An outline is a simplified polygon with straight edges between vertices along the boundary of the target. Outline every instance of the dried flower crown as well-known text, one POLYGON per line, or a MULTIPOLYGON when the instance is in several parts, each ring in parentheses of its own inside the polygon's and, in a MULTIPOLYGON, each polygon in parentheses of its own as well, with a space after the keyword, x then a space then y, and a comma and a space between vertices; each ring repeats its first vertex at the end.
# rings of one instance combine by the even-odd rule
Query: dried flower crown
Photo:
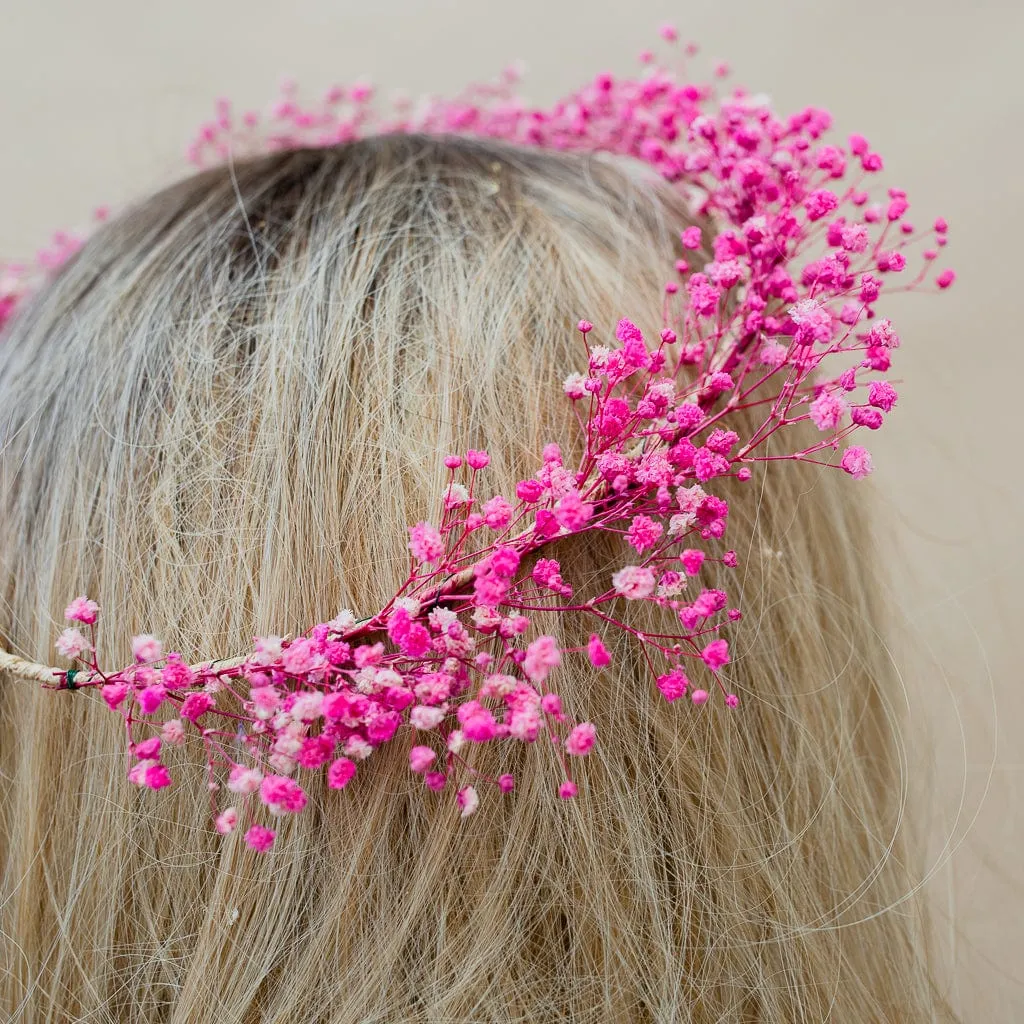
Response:
MULTIPOLYGON (((258 637, 247 656, 191 666, 149 634, 133 637, 135 664, 116 672, 101 670, 94 644, 99 605, 83 596, 70 603, 56 650, 79 667, 55 670, 0 652, 0 667, 59 689, 95 688, 126 724, 131 782, 154 790, 173 784, 161 752, 195 732, 205 745, 216 827, 223 834, 239 829, 254 850, 269 850, 276 833, 259 819, 303 810, 303 774, 324 771, 329 788, 344 789, 376 747, 400 737, 409 741, 409 766, 431 790, 453 790, 463 816, 477 810, 479 780, 510 792, 514 776, 486 777, 460 756, 466 745, 549 738, 563 770, 561 797, 577 794, 568 763, 593 748, 597 726, 569 720, 550 684, 564 658, 587 657, 596 670, 611 662, 601 632, 622 629, 643 649, 654 684, 667 701, 707 702, 710 679, 731 708, 739 704, 721 677, 731 655, 721 627, 742 617, 721 589, 683 592, 708 560, 735 568, 738 557, 722 543, 730 507, 714 486, 725 476, 746 482, 761 462, 789 459, 834 465, 859 480, 872 470, 869 452, 847 441, 858 428, 878 429, 898 398, 885 378, 900 337, 875 308, 882 292, 948 288, 954 272, 930 273, 948 230, 941 219, 921 233, 908 222, 906 194, 892 187, 883 202, 873 201, 866 183, 883 165, 862 136, 850 136, 847 147, 824 141, 831 116, 811 107, 782 120, 765 100, 738 89, 720 99, 711 85, 689 83, 645 54, 640 78, 602 76, 547 110, 530 107, 514 95, 515 74, 450 101, 429 99, 418 109, 399 101, 381 116, 370 87, 332 88, 315 107, 302 107, 290 82, 271 112, 269 133, 256 113, 237 119, 224 99, 188 151, 198 167, 241 153, 330 145, 387 131, 474 134, 531 146, 621 154, 641 159, 679 190, 717 234, 706 240, 697 226, 681 232, 683 251, 663 291, 664 327, 654 345, 626 318, 601 346, 590 323, 580 320, 581 368, 561 385, 578 410, 585 451, 577 467, 566 466, 558 443, 545 446, 536 472, 508 495, 486 493, 488 453, 474 450, 449 457, 441 520, 409 527, 409 576, 384 608, 359 621, 349 610, 295 638, 258 637), (554 554, 560 536, 607 530, 623 536, 624 561, 598 596, 580 602, 554 554), (596 628, 584 650, 562 649, 554 635, 531 636, 530 613, 542 610, 590 616, 596 628), (645 636, 615 617, 620 601, 651 602, 671 610, 679 624, 677 636, 645 636), (787 428, 807 420, 822 433, 812 445, 786 451, 787 428), (761 425, 745 436, 733 429, 736 409, 763 410, 761 425), (923 241, 920 272, 905 284, 907 254, 923 241), (702 245, 710 245, 713 261, 694 266, 702 245), (525 557, 543 552, 530 571, 521 570, 525 557)), ((75 251, 81 240, 62 233, 31 267, 8 266, 0 279, 0 325, 40 275, 75 251)))

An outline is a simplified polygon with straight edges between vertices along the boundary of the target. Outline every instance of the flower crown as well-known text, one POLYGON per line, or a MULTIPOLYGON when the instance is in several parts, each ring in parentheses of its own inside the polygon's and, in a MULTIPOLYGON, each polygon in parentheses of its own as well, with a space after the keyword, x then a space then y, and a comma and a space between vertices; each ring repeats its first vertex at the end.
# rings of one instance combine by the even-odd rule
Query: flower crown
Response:
MULTIPOLYGON (((578 412, 584 452, 577 466, 567 466, 554 440, 541 451, 536 472, 504 496, 487 490, 488 452, 476 450, 449 456, 441 519, 409 527, 407 579, 383 608, 361 619, 348 610, 294 638, 258 637, 246 656, 191 665, 149 634, 133 637, 134 664, 116 672, 101 669, 94 641, 99 605, 83 595, 70 602, 56 649, 76 667, 57 670, 0 652, 0 667, 59 690, 95 689, 126 724, 130 781, 156 791, 173 783, 162 752, 194 733, 204 743, 217 832, 243 831, 247 845, 263 852, 274 843, 273 817, 301 811, 308 799, 301 780, 322 771, 330 788, 344 789, 377 748, 394 740, 407 741, 409 766, 431 791, 452 791, 464 817, 477 810, 481 782, 509 793, 514 775, 487 776, 462 757, 476 743, 549 740, 561 767, 560 797, 577 795, 569 763, 595 746, 596 724, 570 721, 551 685, 565 659, 586 658, 596 671, 609 666, 608 631, 624 631, 640 648, 662 698, 702 705, 716 687, 730 708, 740 703, 722 681, 731 653, 722 628, 742 617, 722 590, 697 587, 704 564, 736 568, 738 556, 723 543, 730 506, 715 488, 724 477, 748 482, 762 463, 787 459, 839 468, 858 480, 872 471, 869 451, 848 441, 855 430, 880 428, 898 393, 885 376, 900 336, 875 309, 883 291, 939 290, 953 283, 953 270, 930 274, 948 228, 940 218, 925 232, 907 222, 907 195, 896 187, 874 202, 867 185, 883 161, 858 134, 844 146, 823 140, 832 118, 814 107, 780 119, 765 98, 690 82, 644 53, 644 74, 620 79, 605 73, 547 110, 531 107, 516 96, 513 71, 496 86, 475 86, 454 100, 397 101, 381 114, 369 85, 331 88, 319 104, 304 108, 289 81, 268 119, 247 112, 238 120, 225 99, 188 149, 191 162, 202 167, 233 155, 339 143, 385 132, 457 133, 552 149, 613 153, 641 159, 680 191, 714 236, 689 226, 663 294, 663 328, 655 342, 624 318, 610 337, 580 320, 580 369, 561 385, 578 412), (599 595, 580 601, 556 557, 560 537, 599 531, 620 535, 624 558, 599 595), (562 648, 554 635, 530 635, 535 610, 589 616, 595 629, 584 649, 562 648), (649 602, 670 610, 679 625, 674 635, 646 636, 616 617, 622 602, 649 602), (821 432, 815 443, 787 449, 792 426, 808 420, 821 432), (750 433, 736 430, 736 410, 754 410, 760 425, 750 433), (907 255, 920 242, 920 270, 908 282, 907 255)), ((82 241, 61 233, 32 267, 8 266, 0 277, 0 326, 44 271, 61 264, 82 241)))

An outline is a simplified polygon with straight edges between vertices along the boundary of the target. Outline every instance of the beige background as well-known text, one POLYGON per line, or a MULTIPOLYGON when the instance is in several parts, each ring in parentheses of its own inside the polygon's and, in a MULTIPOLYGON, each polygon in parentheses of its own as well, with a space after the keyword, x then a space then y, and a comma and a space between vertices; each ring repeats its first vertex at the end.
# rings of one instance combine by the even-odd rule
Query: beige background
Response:
POLYGON ((930 891, 941 913, 950 994, 971 1021, 1024 1021, 1024 882, 1020 804, 1024 789, 1023 708, 1020 647, 1022 600, 1020 376, 1024 370, 1021 338, 1024 133, 1024 9, 1012 0, 727 0, 701 5, 648 0, 366 0, 177 0, 173 3, 133 0, 4 0, 0 26, 1 253, 25 257, 55 228, 82 225, 97 202, 118 202, 180 174, 182 146, 221 92, 248 107, 269 100, 282 73, 294 73, 309 90, 366 75, 385 87, 448 92, 522 57, 530 71, 524 89, 536 100, 548 100, 600 69, 627 71, 662 21, 670 18, 711 57, 727 57, 739 82, 770 95, 781 113, 809 103, 830 108, 842 133, 862 130, 887 159, 887 182, 907 188, 920 223, 944 213, 952 224, 949 258, 961 277, 942 300, 912 295, 896 308, 903 343, 896 368, 907 378, 897 416, 873 444, 903 616, 896 652, 923 728, 908 740, 908 782, 922 788, 933 766, 937 791, 930 891))

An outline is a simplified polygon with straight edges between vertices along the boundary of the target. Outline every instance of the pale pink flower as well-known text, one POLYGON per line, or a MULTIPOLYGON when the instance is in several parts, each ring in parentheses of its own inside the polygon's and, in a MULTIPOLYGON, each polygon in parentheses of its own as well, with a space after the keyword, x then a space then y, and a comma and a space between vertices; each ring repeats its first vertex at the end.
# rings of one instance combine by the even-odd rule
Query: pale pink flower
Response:
POLYGON ((432 748, 422 745, 418 745, 411 748, 409 755, 410 768, 413 772, 422 773, 426 771, 437 757, 436 753, 432 748))
POLYGON ((523 662, 523 670, 526 676, 534 683, 540 683, 546 680, 552 668, 557 667, 561 661, 561 654, 554 637, 545 635, 538 638, 528 646, 525 658, 523 662))
POLYGON ((585 722, 579 724, 573 728, 565 742, 566 751, 570 754, 576 756, 585 756, 594 745, 596 737, 596 728, 593 723, 585 722))
POLYGON ((229 790, 238 794, 247 794, 255 792, 260 786, 264 776, 258 769, 236 764, 232 768, 229 774, 229 779, 226 785, 229 790))
POLYGON ((649 567, 625 566, 612 575, 612 585, 616 592, 621 596, 631 600, 638 600, 648 597, 653 593, 655 586, 655 574, 649 567))
POLYGON ((77 658, 92 648, 88 641, 78 629, 72 628, 65 628, 59 636, 55 644, 56 649, 60 655, 71 660, 77 658))
POLYGON ((276 836, 276 832, 272 830, 256 824, 254 824, 247 831, 244 838, 247 845, 259 852, 267 852, 272 846, 276 836))
POLYGON ((466 817, 472 814, 478 809, 479 803, 479 797, 475 788, 471 785, 466 785, 459 790, 457 796, 457 801, 458 805, 461 809, 461 816, 466 817))
POLYGON ((66 619, 89 625, 96 623, 100 609, 98 604, 83 595, 73 600, 66 608, 64 614, 66 619))
POLYGON ((233 807, 229 807, 216 817, 216 828, 217 832, 223 835, 231 833, 237 825, 238 815, 237 809, 233 807))
POLYGON ((137 662, 144 663, 157 660, 161 657, 162 651, 161 643, 153 636, 148 634, 142 634, 132 638, 132 646, 133 654, 137 662))
POLYGON ((183 724, 180 719, 171 719, 164 722, 161 727, 161 736, 164 742, 174 745, 180 745, 184 743, 185 736, 183 724))

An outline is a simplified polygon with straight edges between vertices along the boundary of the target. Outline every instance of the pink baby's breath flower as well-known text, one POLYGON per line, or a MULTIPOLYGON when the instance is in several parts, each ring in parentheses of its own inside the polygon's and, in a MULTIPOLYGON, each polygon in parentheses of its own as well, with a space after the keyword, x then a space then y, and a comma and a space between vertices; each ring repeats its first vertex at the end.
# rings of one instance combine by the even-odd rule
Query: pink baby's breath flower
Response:
POLYGON ((686 287, 690 297, 690 305, 694 313, 703 317, 710 317, 717 310, 720 297, 720 291, 705 274, 696 273, 691 275, 686 287))
POLYGON ((156 790, 170 786, 172 782, 168 769, 163 764, 155 764, 146 768, 142 780, 142 784, 149 789, 156 790))
POLYGON ((682 231, 681 238, 683 247, 691 250, 700 248, 701 242, 701 229, 696 226, 692 226, 682 231))
POLYGON ((444 541, 437 529, 427 522, 421 522, 409 528, 410 539, 408 546, 413 555, 418 561, 428 563, 437 562, 443 557, 445 549, 444 541))
POLYGON ((681 669, 675 668, 670 672, 659 676, 657 680, 658 688, 667 701, 672 702, 685 695, 690 681, 681 669))
POLYGON ((74 628, 66 628, 59 636, 55 644, 56 649, 60 655, 71 660, 79 657, 92 647, 80 631, 74 628))
POLYGON ((563 385, 563 390, 568 397, 573 400, 578 400, 584 398, 587 393, 585 385, 586 377, 580 373, 573 373, 566 378, 563 385))
POLYGON ((435 728, 445 718, 446 712, 442 707, 429 707, 420 705, 413 708, 410 713, 410 722, 416 729, 429 730, 435 728))
POLYGON ((153 635, 143 634, 132 638, 132 646, 133 654, 137 662, 145 663, 157 660, 161 657, 162 647, 160 643, 153 635))
POLYGON ((341 789, 346 786, 356 773, 356 764, 350 759, 343 757, 333 761, 328 770, 328 784, 330 788, 341 789))
POLYGON ((816 342, 824 343, 832 339, 832 316, 827 307, 812 299, 805 299, 793 305, 789 311, 789 316, 796 328, 793 334, 794 342, 801 345, 810 345, 816 342))
POLYGON ((870 453, 861 446, 850 446, 843 453, 840 464, 842 468, 855 479, 860 479, 868 475, 872 470, 872 461, 870 453))
POLYGON ((83 595, 73 600, 66 608, 64 614, 66 619, 79 622, 88 625, 94 624, 97 620, 100 609, 98 604, 83 595))
POLYGON ((556 519, 560 525, 571 532, 575 532, 583 528, 592 516, 593 506, 583 501, 578 491, 574 488, 561 497, 555 505, 554 514, 556 519))
POLYGON ((281 660, 284 671, 292 675, 301 676, 311 671, 318 664, 318 656, 309 638, 301 637, 294 641, 284 650, 281 660))
POLYGON ((588 656, 591 663, 595 668, 601 668, 607 666, 611 661, 611 657, 607 649, 598 634, 592 634, 589 639, 588 644, 588 656))
POLYGON ((639 553, 654 546, 663 533, 663 528, 661 524, 645 515, 636 515, 633 520, 627 533, 627 540, 639 553))
POLYGON ((686 549, 681 553, 680 558, 687 576, 694 576, 698 575, 705 560, 705 552, 699 549, 686 549))
POLYGON ((140 691, 136 697, 142 714, 154 714, 166 698, 167 694, 166 687, 160 683, 147 686, 140 691))
POLYGON ((302 810, 307 801, 306 794, 295 781, 284 776, 266 776, 261 783, 260 792, 261 798, 272 814, 294 813, 302 810))
POLYGON ((214 706, 214 700, 207 692, 193 692, 186 697, 180 708, 181 716, 188 719, 194 723, 204 714, 214 706))
POLYGON ((171 719, 164 722, 161 727, 161 736, 164 742, 174 745, 180 745, 184 743, 185 736, 183 724, 180 719, 171 719))
POLYGON ((691 700, 693 704, 698 705, 704 704, 708 700, 709 694, 704 689, 695 689, 691 695, 691 700))
POLYGON ((816 189, 807 195, 804 200, 804 206, 808 215, 808 220, 815 221, 820 219, 837 208, 839 204, 839 199, 834 193, 826 189, 816 189))
POLYGON ((436 753, 432 748, 422 745, 418 745, 411 748, 409 755, 410 768, 413 772, 422 773, 427 770, 437 757, 436 753))
POLYGON ((776 368, 782 366, 786 361, 788 357, 788 351, 786 347, 780 343, 775 341, 765 342, 759 351, 758 357, 761 364, 771 368, 776 368))
POLYGON ((538 638, 529 645, 523 663, 523 671, 530 680, 535 683, 540 683, 546 680, 552 668, 557 667, 561 661, 561 654, 554 637, 545 635, 538 638))
POLYGON ((886 381, 877 381, 870 384, 868 399, 869 403, 885 412, 889 412, 896 403, 898 396, 896 389, 886 381))
POLYGON ((161 680, 168 689, 185 689, 194 684, 195 676, 192 670, 182 659, 180 654, 173 652, 167 655, 167 662, 161 672, 161 680))
POLYGON ((712 671, 716 671, 728 664, 730 660, 728 642, 723 639, 716 639, 707 644, 701 653, 702 657, 704 661, 712 671))
POLYGON ((123 702, 129 691, 127 684, 123 683, 107 683, 101 689, 102 698, 111 710, 115 710, 123 702))
POLYGON ((282 638, 277 636, 256 637, 254 641, 254 652, 250 659, 253 663, 265 665, 273 663, 281 657, 282 651, 282 638))
POLYGON ((238 820, 238 814, 236 808, 232 807, 228 807, 222 813, 217 816, 215 823, 217 832, 223 835, 230 834, 236 828, 238 820))
POLYGON ((810 417, 819 430, 826 431, 835 430, 838 426, 843 415, 847 408, 847 403, 839 396, 832 392, 823 391, 811 404, 809 410, 810 417))
POLYGON ((631 600, 638 600, 648 597, 653 593, 655 586, 655 574, 649 567, 625 566, 612 575, 612 585, 616 592, 621 596, 631 600))
POLYGON ((457 796, 457 801, 458 805, 461 809, 461 816, 466 817, 472 814, 478 809, 479 803, 479 796, 474 786, 470 785, 466 785, 459 790, 457 796))
POLYGON ((578 787, 573 781, 564 781, 559 788, 559 794, 560 798, 566 800, 574 798, 578 793, 578 787))
POLYGON ((576 756, 585 756, 594 745, 596 737, 596 728, 593 723, 585 722, 579 724, 573 728, 565 742, 566 751, 570 754, 576 756))
POLYGON ((544 712, 551 715, 560 721, 564 720, 564 715, 562 710, 561 697, 555 693, 548 693, 543 696, 541 700, 541 706, 544 712))
POLYGON ((231 791, 238 794, 247 794, 255 792, 260 786, 264 775, 257 769, 237 764, 232 767, 226 787, 231 791))
POLYGON ((493 529, 502 529, 508 525, 511 520, 514 511, 512 506, 503 496, 495 496, 483 504, 482 509, 485 524, 493 529))
POLYGON ((154 759, 158 757, 161 745, 161 740, 158 736, 153 736, 144 741, 140 742, 135 745, 133 753, 138 759, 154 759))
POLYGON ((246 844, 258 852, 266 852, 271 848, 274 842, 276 835, 275 831, 259 825, 255 824, 249 828, 244 837, 246 844))
POLYGON ((462 728, 461 732, 467 740, 480 743, 489 741, 497 735, 498 730, 497 723, 489 709, 483 706, 477 701, 468 701, 459 708, 457 716, 462 728))

